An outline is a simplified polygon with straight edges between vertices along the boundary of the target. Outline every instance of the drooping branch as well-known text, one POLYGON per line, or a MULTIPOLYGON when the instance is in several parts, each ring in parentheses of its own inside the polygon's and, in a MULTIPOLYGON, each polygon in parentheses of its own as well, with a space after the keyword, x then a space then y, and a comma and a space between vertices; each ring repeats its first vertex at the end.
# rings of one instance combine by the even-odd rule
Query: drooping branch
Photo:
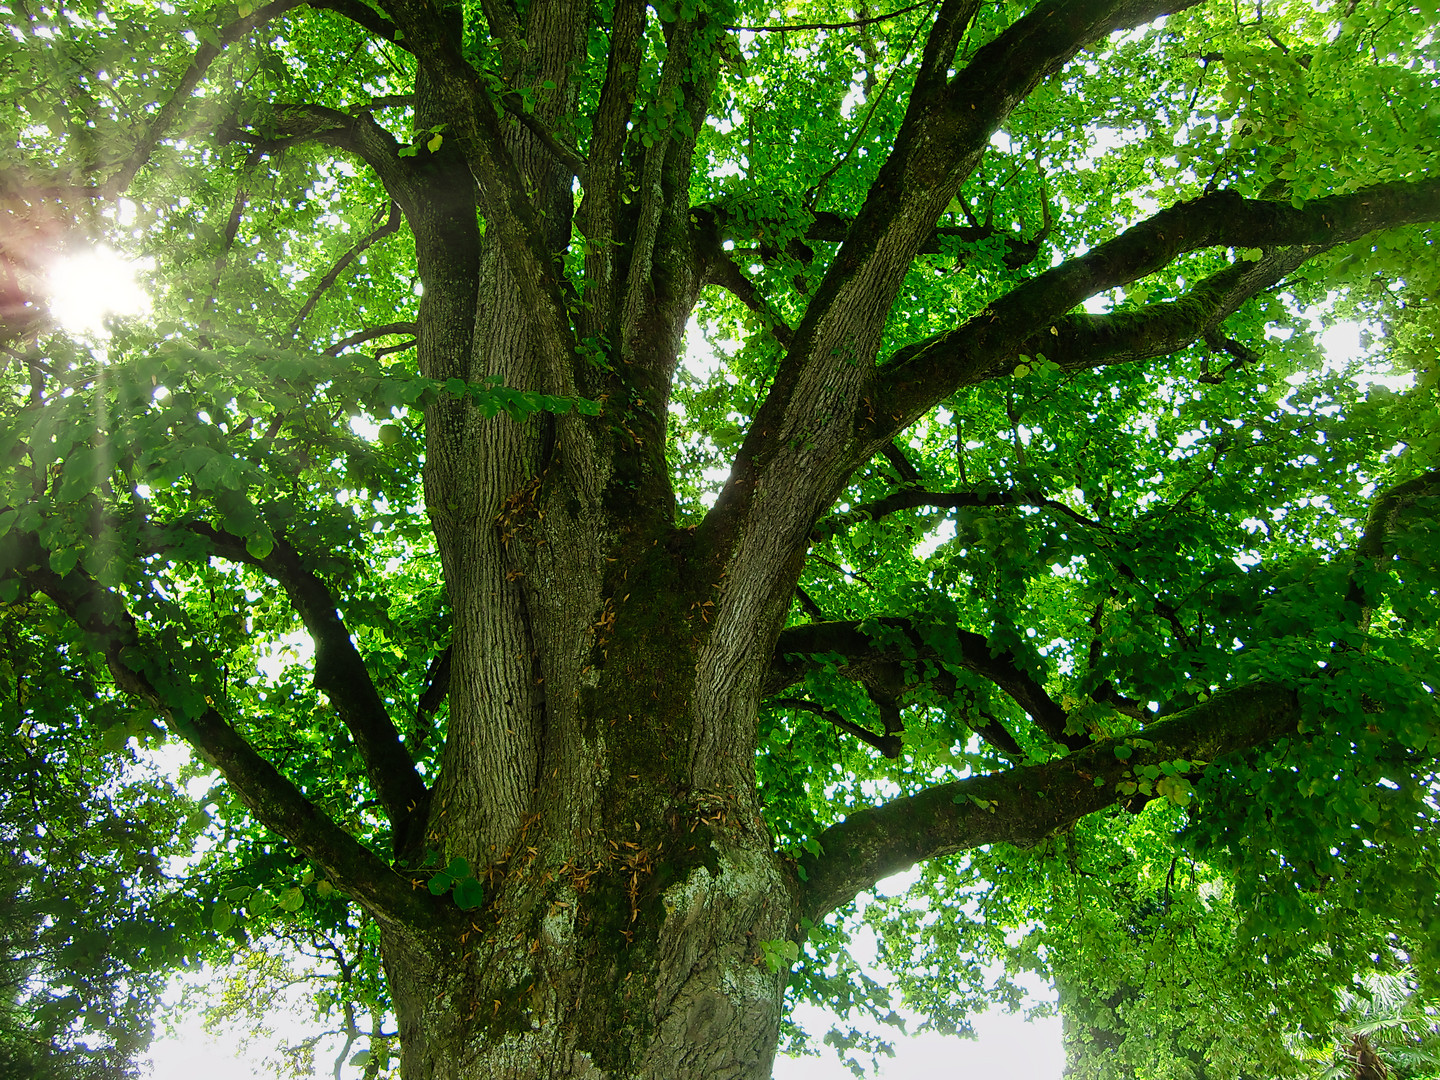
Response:
MULTIPOLYGON (((350 113, 323 106, 304 103, 280 103, 275 105, 273 118, 274 134, 293 140, 311 140, 337 148, 360 159, 374 171, 390 196, 412 217, 416 210, 414 189, 416 173, 412 160, 397 156, 402 146, 393 134, 380 125, 369 111, 350 113)), ((258 144, 262 150, 270 140, 240 129, 228 129, 221 134, 224 139, 258 144)))
POLYGON ((895 470, 902 482, 908 485, 919 485, 923 482, 923 478, 919 471, 895 442, 891 441, 880 448, 880 453, 895 470))
POLYGON ((760 318, 765 327, 782 347, 788 347, 793 339, 793 332, 783 318, 766 299, 755 284, 744 273, 734 259, 727 254, 722 254, 711 263, 708 282, 719 286, 732 294, 749 310, 760 318))
POLYGON ((325 355, 334 356, 347 349, 379 337, 405 334, 414 335, 417 331, 417 323, 405 321, 371 327, 348 336, 330 346, 324 351, 325 355))
POLYGON ((1360 613, 1358 625, 1362 633, 1368 630, 1372 612, 1377 602, 1372 579, 1384 559, 1402 517, 1422 500, 1440 500, 1440 469, 1435 469, 1394 486, 1375 499, 1368 514, 1364 530, 1355 552, 1355 562, 1346 596, 1347 604, 1360 613))
POLYGON ((1440 180, 1390 183, 1313 201, 1298 209, 1287 203, 1248 200, 1232 192, 1216 192, 1163 211, 1104 244, 1024 283, 957 328, 900 350, 883 368, 884 391, 877 403, 881 430, 902 428, 957 388, 1011 372, 1017 355, 1038 351, 1069 371, 1168 355, 1204 336, 1249 299, 1319 252, 1377 230, 1440 219, 1440 180), (1088 315, 1071 311, 1087 298, 1153 273, 1187 252, 1218 246, 1262 248, 1266 253, 1254 262, 1241 260, 1203 280, 1180 300, 1148 305, 1130 314, 1088 315))
POLYGON ((318 10, 327 10, 340 15, 379 38, 408 51, 409 47, 400 34, 396 25, 361 0, 308 0, 310 6, 318 10))
POLYGON ((891 759, 898 758, 902 747, 902 740, 899 734, 889 732, 877 734, 816 702, 800 698, 777 698, 768 703, 775 707, 808 712, 825 720, 833 726, 853 736, 876 749, 885 757, 891 759))
POLYGON ((294 785, 259 754, 156 648, 146 641, 121 599, 76 568, 62 577, 49 567, 49 555, 35 534, 11 530, 4 546, 0 577, 16 574, 30 589, 43 594, 77 623, 94 649, 102 655, 118 689, 158 710, 167 725, 193 746, 207 762, 219 771, 255 817, 323 867, 328 877, 381 921, 401 928, 430 925, 447 917, 423 890, 416 891, 387 864, 322 813, 294 785))
POLYGON ((929 859, 992 843, 1030 844, 1118 801, 1117 786, 1143 766, 1178 759, 1205 762, 1270 743, 1296 730, 1303 711, 1296 691, 1270 683, 1258 683, 1216 695, 1203 703, 1145 729, 1145 746, 1122 758, 1115 751, 1125 740, 1100 741, 1058 760, 935 786, 915 795, 856 812, 817 837, 821 854, 801 857, 805 878, 802 906, 809 919, 818 920, 882 878, 929 859))
POLYGON ((919 632, 910 621, 902 618, 884 618, 862 622, 848 621, 804 624, 782 630, 762 690, 768 696, 780 693, 818 665, 817 656, 840 655, 855 665, 868 661, 947 660, 993 683, 1028 713, 1039 729, 1053 741, 1073 751, 1091 741, 1084 734, 1066 732, 1066 712, 1048 696, 1042 685, 1007 652, 992 653, 985 636, 956 628, 954 649, 945 648, 945 656, 919 632), (861 625, 870 625, 883 632, 879 640, 864 631, 861 625), (903 638, 906 647, 902 650, 894 638, 903 638))
POLYGON ((284 537, 277 537, 272 553, 260 559, 248 552, 242 539, 200 521, 189 525, 187 530, 205 538, 217 555, 258 568, 281 585, 315 645, 313 684, 327 696, 352 737, 382 807, 393 826, 397 855, 405 846, 408 822, 422 821, 428 793, 409 756, 345 624, 338 614, 336 599, 325 584, 305 564, 298 551, 284 537))
POLYGON ((525 99, 518 93, 512 92, 501 95, 498 100, 507 113, 515 118, 525 127, 560 161, 566 165, 574 176, 583 178, 588 170, 588 162, 578 151, 560 140, 526 105, 525 99))

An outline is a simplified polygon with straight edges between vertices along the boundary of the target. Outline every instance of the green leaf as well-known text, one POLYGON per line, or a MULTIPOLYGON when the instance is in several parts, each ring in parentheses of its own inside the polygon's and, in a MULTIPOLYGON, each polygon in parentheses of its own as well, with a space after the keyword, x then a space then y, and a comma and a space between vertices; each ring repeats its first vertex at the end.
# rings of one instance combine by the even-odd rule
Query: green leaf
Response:
POLYGON ((455 902, 463 910, 469 910, 479 907, 484 901, 484 887, 475 877, 467 877, 456 882, 454 893, 455 902))
POLYGON ((245 538, 245 547, 248 554, 257 559, 266 559, 274 550, 274 539, 269 530, 263 528, 259 531, 253 532, 245 538))
POLYGON ((221 899, 212 907, 211 919, 214 929, 222 934, 228 931, 233 924, 235 918, 233 909, 228 900, 221 899))

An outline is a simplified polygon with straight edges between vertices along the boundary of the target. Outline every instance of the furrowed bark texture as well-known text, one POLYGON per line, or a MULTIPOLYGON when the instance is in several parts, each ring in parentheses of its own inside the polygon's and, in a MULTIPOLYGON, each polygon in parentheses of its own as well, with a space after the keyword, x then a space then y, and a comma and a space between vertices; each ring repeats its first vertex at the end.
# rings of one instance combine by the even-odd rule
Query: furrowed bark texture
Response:
MULTIPOLYGON (((410 52, 417 65, 412 138, 443 131, 435 152, 400 156, 401 142, 367 113, 281 104, 266 135, 228 133, 261 146, 277 134, 353 154, 376 174, 413 234, 423 292, 414 332, 420 373, 481 388, 487 382, 601 403, 600 415, 485 416, 469 396, 437 395, 426 404, 423 481, 452 615, 447 725, 438 774, 427 788, 309 556, 282 538, 265 559, 246 553, 244 542, 201 524, 202 556, 237 561, 266 575, 288 595, 317 644, 315 685, 329 695, 395 831, 395 862, 388 865, 307 802, 213 707, 191 716, 175 702, 164 661, 119 598, 76 571, 61 577, 35 534, 4 554, 0 575, 19 574, 91 635, 119 685, 162 711, 227 777, 258 818, 322 865, 376 919, 398 1019, 406 1080, 764 1080, 777 1044, 786 971, 771 971, 769 944, 798 940, 803 916, 816 920, 914 861, 997 841, 1030 842, 1114 802, 1125 768, 1111 742, 1070 727, 1042 682, 983 636, 959 630, 948 654, 1027 713, 1038 732, 1068 754, 1050 762, 949 784, 849 816, 798 865, 777 853, 762 821, 754 767, 761 699, 801 679, 814 654, 844 657, 856 682, 905 678, 908 664, 940 655, 900 620, 884 620, 908 655, 873 646, 859 624, 818 621, 782 631, 811 541, 906 507, 1023 504, 1071 515, 1066 505, 1026 494, 929 492, 891 439, 949 394, 1008 372, 1041 334, 1046 353, 1069 372, 1159 356, 1215 331, 1220 321, 1312 255, 1377 228, 1440 218, 1440 186, 1388 185, 1295 208, 1220 193, 1163 212, 1082 256, 1038 274, 953 330, 879 357, 885 326, 915 255, 933 248, 938 220, 977 166, 992 134, 1041 82, 1111 32, 1192 6, 1197 0, 1043 0, 956 70, 956 52, 980 4, 948 0, 933 14, 903 125, 853 221, 830 214, 812 240, 841 243, 795 330, 777 326, 784 353, 731 473, 703 524, 679 530, 665 451, 670 386, 691 312, 705 283, 721 282, 768 319, 767 304, 725 254, 716 210, 690 207, 697 135, 710 111, 730 33, 704 13, 671 21, 636 0, 616 0, 601 81, 587 71, 593 6, 580 0, 317 4, 410 52), (1191 294, 1120 318, 1074 314, 1087 296, 1123 285, 1201 247, 1264 245, 1264 258, 1216 272, 1191 294), (816 526, 857 468, 882 451, 906 474, 907 491, 816 526), (484 887, 484 902, 467 911, 426 889, 435 860, 461 858, 484 887), (465 7, 498 71, 472 67, 465 7)), ((1213 761, 1295 732, 1296 688, 1261 683, 1222 694, 1143 731, 1154 747, 1131 763, 1180 757, 1213 761)), ((1385 534, 1437 481, 1395 489, 1367 529, 1367 565, 1383 560, 1385 534)), ((163 109, 119 170, 122 188, 180 107, 163 109)), ((975 731, 1017 761, 1020 742, 993 717, 976 716, 975 731)), ((294 6, 282 0, 227 28, 225 43, 294 6)), ((206 45, 180 85, 188 95, 216 57, 206 45)))

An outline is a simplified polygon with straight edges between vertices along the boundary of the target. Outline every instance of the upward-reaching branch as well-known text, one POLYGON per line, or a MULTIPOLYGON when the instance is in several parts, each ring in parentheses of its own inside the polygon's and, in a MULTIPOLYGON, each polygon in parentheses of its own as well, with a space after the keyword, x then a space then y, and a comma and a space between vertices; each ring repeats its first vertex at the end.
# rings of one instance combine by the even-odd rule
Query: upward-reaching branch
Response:
POLYGON ((497 101, 479 73, 462 57, 457 38, 433 5, 423 0, 398 0, 389 7, 426 74, 438 110, 448 127, 441 138, 455 140, 463 151, 479 191, 486 222, 486 240, 497 244, 526 304, 534 314, 533 326, 547 393, 574 394, 571 366, 575 342, 561 279, 543 229, 506 142, 497 101))
POLYGON ((1389 183, 1314 201, 1298 209, 1287 203, 1247 200, 1232 192, 1215 193, 1169 208, 1087 253, 1027 281, 955 329, 902 349, 882 368, 883 388, 875 403, 876 435, 901 429, 959 387, 1010 372, 1019 353, 1039 351, 1068 371, 1166 355, 1200 338, 1250 298, 1317 253, 1380 229, 1440 219, 1440 179, 1407 183, 1389 183), (1214 246, 1257 247, 1269 250, 1258 262, 1239 261, 1197 284, 1186 297, 1120 315, 1089 315, 1070 311, 1085 299, 1158 270, 1185 253, 1214 246))
MULTIPOLYGON (((1189 5, 1196 0, 1095 0, 1042 3, 981 50, 966 68, 947 81, 946 75, 968 8, 958 0, 945 6, 927 44, 925 76, 917 85, 895 144, 794 335, 794 341, 748 434, 730 479, 706 524, 727 532, 743 519, 761 482, 758 474, 777 466, 786 474, 784 485, 801 484, 794 528, 808 528, 820 505, 857 460, 868 456, 874 446, 857 442, 849 425, 825 422, 837 412, 850 416, 868 391, 883 323, 912 259, 931 236, 939 217, 981 158, 991 133, 1040 81, 1059 70, 1077 51, 1107 33, 1189 5), (830 445, 813 445, 804 464, 789 462, 785 447, 798 439, 809 444, 816 428, 830 445), (816 457, 830 461, 817 467, 816 457)), ((775 529, 771 505, 766 528, 775 529)))
POLYGON ((610 36, 611 43, 605 79, 592 121, 592 133, 582 202, 577 213, 577 228, 586 240, 585 259, 586 290, 590 297, 580 316, 582 338, 597 339, 612 332, 610 323, 618 307, 617 280, 617 225, 622 196, 620 166, 632 115, 639 73, 646 14, 644 0, 617 0, 610 36))

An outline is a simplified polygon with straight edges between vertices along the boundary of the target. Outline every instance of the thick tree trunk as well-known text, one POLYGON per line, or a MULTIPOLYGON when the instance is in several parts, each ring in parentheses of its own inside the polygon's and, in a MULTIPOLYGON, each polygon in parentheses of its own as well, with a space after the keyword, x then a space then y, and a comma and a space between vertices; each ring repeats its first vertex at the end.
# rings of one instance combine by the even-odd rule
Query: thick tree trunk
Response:
MULTIPOLYGON (((449 138, 407 210, 416 235, 425 290, 418 324, 423 374, 553 394, 583 393, 608 403, 602 419, 485 417, 465 398, 440 398, 427 408, 426 496, 452 607, 448 732, 421 844, 411 844, 409 858, 465 858, 486 884, 485 904, 441 926, 387 925, 382 949, 399 1022, 406 1080, 590 1077, 768 1078, 779 1029, 785 974, 769 970, 760 942, 796 938, 800 903, 793 867, 775 852, 759 814, 752 759, 761 675, 784 616, 784 603, 730 588, 722 553, 698 554, 691 533, 677 529, 663 446, 667 390, 702 279, 703 257, 692 250, 687 181, 694 134, 660 137, 644 156, 631 244, 612 247, 619 194, 604 190, 580 212, 598 285, 584 305, 591 339, 608 343, 596 369, 573 368, 573 337, 561 364, 536 284, 571 241, 572 176, 526 125, 502 119, 503 145, 531 209, 540 269, 514 239, 531 226, 496 221, 451 259, 480 207, 502 214, 502 176, 467 170, 449 138), (725 633, 715 624, 719 605, 741 613, 725 633)), ((534 119, 559 130, 574 105, 574 80, 585 51, 585 5, 551 0, 530 5, 519 37, 500 35, 506 81, 536 90, 534 119)), ((447 101, 473 92, 439 51, 418 91, 417 128, 447 113, 447 101)), ((635 60, 622 46, 611 63, 614 138, 623 135, 635 60)), ((677 63, 664 76, 694 103, 693 133, 712 78, 677 63)), ((698 28, 689 22, 666 30, 678 55, 698 28)), ((638 35, 642 8, 623 9, 638 35)))
MULTIPOLYGON (((600 830, 577 833, 562 824, 574 816, 561 804, 531 819, 488 904, 449 926, 388 931, 381 946, 397 1014, 406 1080, 535 1080, 564 1077, 729 1078, 756 1080, 769 1077, 778 1033, 786 974, 769 970, 758 943, 794 937, 798 907, 792 872, 773 851, 764 830, 740 816, 736 803, 719 794, 669 798, 654 796, 627 801, 639 820, 621 823, 609 812, 600 830)), ((652 786, 622 775, 617 785, 652 786)))

